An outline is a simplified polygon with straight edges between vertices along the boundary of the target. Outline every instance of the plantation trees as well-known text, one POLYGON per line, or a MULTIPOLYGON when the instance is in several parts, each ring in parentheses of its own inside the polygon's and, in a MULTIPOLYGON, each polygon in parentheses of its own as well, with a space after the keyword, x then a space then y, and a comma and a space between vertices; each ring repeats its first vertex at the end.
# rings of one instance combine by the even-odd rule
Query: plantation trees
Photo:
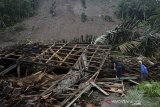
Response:
POLYGON ((26 17, 28 17, 32 15, 33 15, 34 11, 35 7, 36 8, 38 1, 39 0, 0 0, 0 29, 5 28, 9 26, 11 26, 20 21, 26 17))

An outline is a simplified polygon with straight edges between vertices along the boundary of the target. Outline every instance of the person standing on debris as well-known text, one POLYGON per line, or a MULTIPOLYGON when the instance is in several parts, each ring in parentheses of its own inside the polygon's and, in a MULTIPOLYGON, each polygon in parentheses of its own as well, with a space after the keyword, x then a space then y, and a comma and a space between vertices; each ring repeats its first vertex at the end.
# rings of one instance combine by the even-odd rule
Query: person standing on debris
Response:
POLYGON ((115 60, 111 57, 110 60, 111 62, 114 66, 114 71, 116 71, 116 78, 120 79, 122 74, 122 70, 123 68, 122 64, 115 60))
POLYGON ((147 79, 148 75, 148 71, 146 66, 144 65, 142 61, 139 61, 140 65, 141 77, 141 79, 142 81, 147 79))

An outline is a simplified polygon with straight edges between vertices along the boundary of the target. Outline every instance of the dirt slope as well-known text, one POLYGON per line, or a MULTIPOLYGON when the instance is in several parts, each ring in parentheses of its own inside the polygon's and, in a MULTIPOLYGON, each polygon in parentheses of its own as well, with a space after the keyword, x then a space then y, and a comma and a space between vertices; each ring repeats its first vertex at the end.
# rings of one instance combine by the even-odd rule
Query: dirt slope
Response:
POLYGON ((115 27, 119 22, 119 20, 115 17, 113 9, 113 3, 109 1, 112 1, 110 0, 86 0, 87 2, 86 3, 87 7, 88 8, 84 9, 81 4, 81 0, 57 0, 56 5, 56 17, 51 17, 53 16, 49 13, 53 0, 40 0, 39 8, 38 8, 36 13, 33 17, 29 18, 22 22, 23 23, 25 24, 26 30, 22 31, 23 32, 12 33, 8 33, 0 34, 0 38, 4 38, 0 40, 0 44, 6 45, 10 44, 23 40, 28 39, 32 41, 42 41, 46 42, 54 40, 65 39, 69 40, 75 37, 82 35, 92 34, 97 36, 102 34, 107 30, 109 30, 115 27), (88 17, 88 21, 84 23, 82 22, 81 21, 81 14, 84 10, 85 12, 88 17), (111 16, 114 22, 108 22, 102 19, 101 15, 107 15, 111 16))

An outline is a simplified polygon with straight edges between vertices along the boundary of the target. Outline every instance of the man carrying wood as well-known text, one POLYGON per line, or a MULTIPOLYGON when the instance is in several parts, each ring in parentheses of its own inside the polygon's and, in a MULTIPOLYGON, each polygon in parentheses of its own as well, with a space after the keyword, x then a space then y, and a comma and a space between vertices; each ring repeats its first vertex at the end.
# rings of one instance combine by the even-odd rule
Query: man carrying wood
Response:
POLYGON ((146 66, 141 62, 143 61, 138 61, 140 64, 141 77, 141 79, 142 81, 147 79, 148 75, 148 71, 146 66))
POLYGON ((114 63, 114 71, 116 71, 116 78, 120 79, 121 77, 122 72, 123 68, 122 64, 115 60, 111 57, 110 60, 113 65, 114 63))

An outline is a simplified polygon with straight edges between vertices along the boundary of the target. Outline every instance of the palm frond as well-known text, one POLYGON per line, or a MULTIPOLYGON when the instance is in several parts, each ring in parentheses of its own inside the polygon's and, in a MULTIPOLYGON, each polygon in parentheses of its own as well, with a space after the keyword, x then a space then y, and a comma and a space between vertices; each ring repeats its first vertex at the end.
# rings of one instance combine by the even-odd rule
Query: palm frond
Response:
POLYGON ((140 45, 140 41, 128 41, 130 42, 126 42, 118 46, 118 49, 123 53, 132 53, 137 50, 140 45))

